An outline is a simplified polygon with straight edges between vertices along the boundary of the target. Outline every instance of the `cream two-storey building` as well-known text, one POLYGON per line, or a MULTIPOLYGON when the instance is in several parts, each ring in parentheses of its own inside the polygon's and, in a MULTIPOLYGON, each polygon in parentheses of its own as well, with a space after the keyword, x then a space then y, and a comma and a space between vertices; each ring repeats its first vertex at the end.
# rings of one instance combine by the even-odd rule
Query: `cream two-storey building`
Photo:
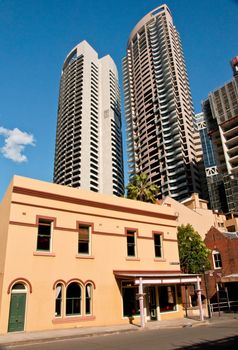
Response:
POLYGON ((115 197, 63 186, 22 177, 15 176, 6 193, 0 206, 0 334, 15 331, 31 331, 60 328, 117 324, 129 322, 144 323, 150 320, 155 320, 184 317, 181 301, 181 285, 185 283, 193 283, 197 280, 196 276, 182 274, 180 270, 177 240, 177 218, 172 208, 115 197))

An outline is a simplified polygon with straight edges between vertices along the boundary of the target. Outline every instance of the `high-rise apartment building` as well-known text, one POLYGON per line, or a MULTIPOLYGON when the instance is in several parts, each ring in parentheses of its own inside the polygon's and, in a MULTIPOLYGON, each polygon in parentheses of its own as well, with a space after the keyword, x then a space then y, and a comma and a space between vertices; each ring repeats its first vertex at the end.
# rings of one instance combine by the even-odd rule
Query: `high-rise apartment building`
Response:
POLYGON ((169 9, 165 4, 152 11, 142 18, 131 32, 128 42, 126 56, 123 60, 124 92, 125 98, 125 108, 127 123, 127 132, 129 171, 131 175, 142 172, 148 174, 150 180, 160 186, 162 198, 168 195, 180 201, 188 197, 194 192, 201 193, 201 189, 197 161, 197 155, 195 142, 194 113, 190 90, 182 48, 179 35, 173 23, 172 16, 169 9))
MULTIPOLYGON (((213 144, 216 157, 219 179, 219 183, 223 183, 227 205, 223 211, 228 210, 229 212, 233 211, 238 212, 238 57, 235 57, 231 62, 234 76, 232 80, 227 83, 223 86, 209 93, 208 97, 209 98, 202 103, 204 113, 207 123, 208 131, 213 144)), ((217 185, 213 188, 216 189, 217 185)))
POLYGON ((54 183, 82 188, 98 192, 120 196, 124 194, 124 187, 121 122, 120 101, 120 95, 118 81, 118 73, 115 63, 109 55, 99 59, 97 52, 84 40, 68 54, 64 62, 61 76, 58 109, 58 114, 54 171, 54 183))
POLYGON ((195 119, 198 131, 200 135, 204 165, 206 170, 206 174, 209 175, 211 172, 211 174, 216 173, 216 161, 212 143, 209 137, 207 130, 207 126, 203 111, 202 113, 198 113, 195 115, 195 119))
POLYGON ((217 164, 216 158, 212 142, 208 134, 208 130, 207 125, 204 114, 203 112, 195 115, 195 117, 198 133, 199 131, 201 141, 202 149, 202 156, 203 164, 205 171, 205 177, 202 176, 203 197, 209 201, 209 207, 215 210, 222 211, 227 211, 227 206, 225 193, 224 186, 221 175, 219 174, 217 164))

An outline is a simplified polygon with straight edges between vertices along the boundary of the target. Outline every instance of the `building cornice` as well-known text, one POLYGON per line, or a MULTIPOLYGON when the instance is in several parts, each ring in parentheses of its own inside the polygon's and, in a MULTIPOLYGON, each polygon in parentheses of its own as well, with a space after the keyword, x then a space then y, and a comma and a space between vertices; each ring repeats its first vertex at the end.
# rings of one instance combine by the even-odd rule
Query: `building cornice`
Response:
MULTIPOLYGON (((33 197, 43 198, 49 200, 53 200, 61 202, 79 205, 88 206, 90 207, 113 211, 133 214, 166 219, 169 220, 176 220, 178 216, 159 212, 155 212, 148 210, 140 209, 127 206, 118 205, 99 202, 92 200, 85 199, 81 198, 77 198, 69 196, 56 194, 56 193, 40 191, 32 189, 16 186, 14 186, 12 192, 15 193, 28 196, 33 197)), ((159 210, 159 204, 158 207, 159 210)))

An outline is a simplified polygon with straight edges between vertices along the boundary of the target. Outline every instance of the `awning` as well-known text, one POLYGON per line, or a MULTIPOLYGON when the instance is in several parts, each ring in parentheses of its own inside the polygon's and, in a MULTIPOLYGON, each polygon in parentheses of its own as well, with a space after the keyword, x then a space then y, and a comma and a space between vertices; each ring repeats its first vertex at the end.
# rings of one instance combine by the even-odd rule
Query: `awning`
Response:
MULTIPOLYGON (((119 279, 129 280, 133 280, 136 285, 139 285, 141 279, 143 285, 154 285, 161 284, 159 285, 174 284, 186 284, 197 283, 199 275, 193 274, 185 274, 180 272, 176 272, 148 271, 115 271, 117 270, 113 271, 113 272, 116 278, 119 279)), ((199 276, 199 281, 200 283, 201 279, 199 276)))
POLYGON ((234 273, 236 274, 232 274, 224 276, 221 277, 221 282, 225 283, 234 282, 238 282, 238 273, 234 273))

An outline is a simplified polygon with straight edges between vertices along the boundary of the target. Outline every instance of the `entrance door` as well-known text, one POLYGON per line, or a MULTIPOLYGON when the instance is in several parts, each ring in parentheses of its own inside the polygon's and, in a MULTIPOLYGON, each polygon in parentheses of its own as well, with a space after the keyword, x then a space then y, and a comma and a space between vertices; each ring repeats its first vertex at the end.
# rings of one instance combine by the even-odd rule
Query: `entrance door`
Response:
POLYGON ((152 286, 148 288, 148 302, 150 318, 152 320, 157 320, 157 311, 156 294, 156 288, 153 286, 152 286))
POLYGON ((25 312, 26 298, 26 293, 12 293, 11 295, 11 299, 9 317, 8 332, 24 331, 25 312))

